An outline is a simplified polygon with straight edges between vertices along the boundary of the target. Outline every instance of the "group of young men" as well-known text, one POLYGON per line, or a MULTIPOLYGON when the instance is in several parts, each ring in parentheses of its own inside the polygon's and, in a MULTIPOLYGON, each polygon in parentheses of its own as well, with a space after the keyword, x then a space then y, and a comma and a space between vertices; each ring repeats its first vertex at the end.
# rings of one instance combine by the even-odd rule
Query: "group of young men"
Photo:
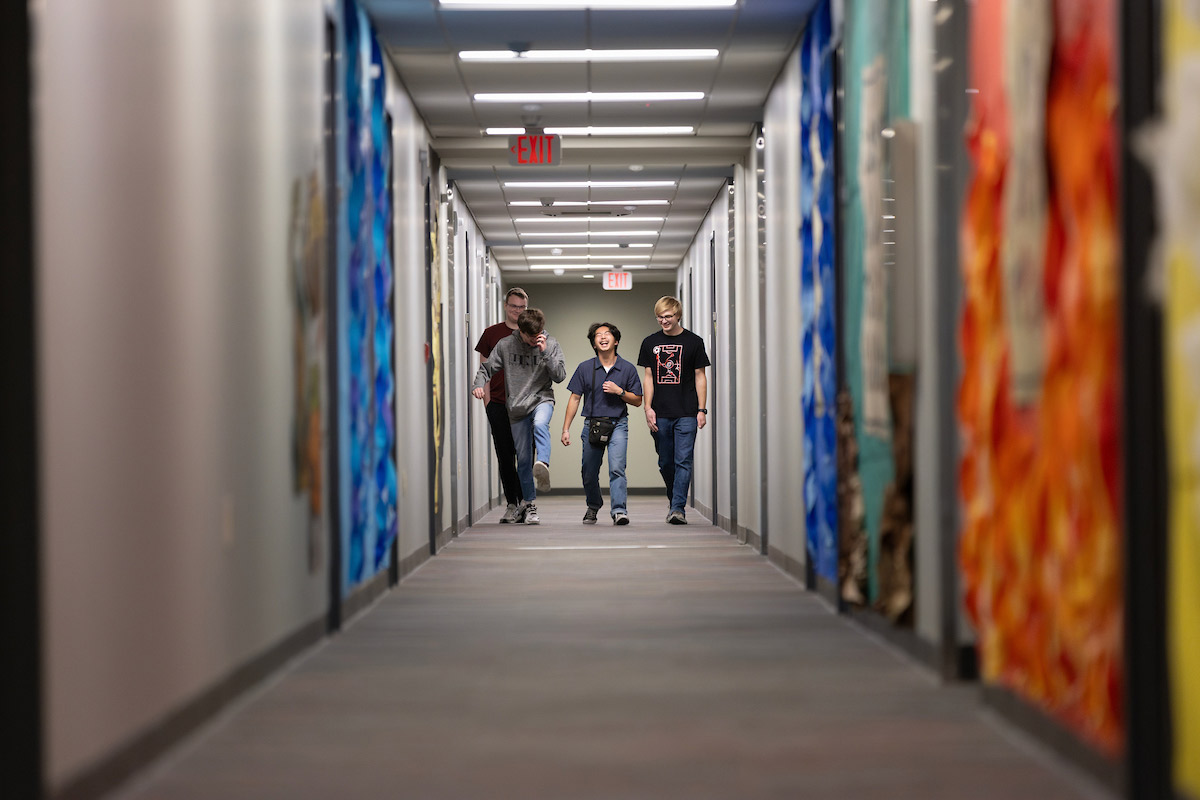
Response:
MULTIPOLYGON (((644 407, 646 423, 654 439, 660 468, 669 500, 668 524, 687 524, 685 506, 691 482, 696 433, 707 424, 705 368, 710 364, 702 338, 681 326, 682 306, 676 298, 666 295, 656 302, 654 312, 660 329, 643 340, 636 365, 644 369, 644 384, 636 366, 616 354, 622 333, 612 322, 593 322, 586 335, 596 355, 578 364, 567 386, 570 393, 560 440, 564 446, 571 446, 570 427, 582 404, 584 424, 580 439, 586 507, 583 523, 595 524, 603 504, 598 475, 604 455, 608 454, 610 511, 614 525, 628 525, 626 464, 629 407, 644 407)), ((505 296, 505 320, 485 329, 475 349, 481 354, 481 364, 474 380, 473 396, 485 401, 507 506, 500 523, 540 524, 536 501, 537 491, 548 492, 551 442, 549 426, 554 406, 553 383, 561 383, 567 375, 559 342, 546 334, 544 313, 528 306, 528 294, 520 288, 511 288, 505 296)))

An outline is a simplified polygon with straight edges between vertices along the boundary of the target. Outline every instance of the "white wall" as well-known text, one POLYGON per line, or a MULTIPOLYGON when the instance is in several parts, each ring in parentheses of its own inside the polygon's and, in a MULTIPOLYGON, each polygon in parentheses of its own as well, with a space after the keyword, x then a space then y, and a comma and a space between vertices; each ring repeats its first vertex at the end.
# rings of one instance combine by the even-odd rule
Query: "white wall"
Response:
POLYGON ((693 493, 696 504, 710 516, 715 507, 718 514, 729 516, 729 380, 733 365, 729 349, 728 291, 731 271, 728 256, 728 191, 723 187, 717 195, 678 271, 678 280, 685 283, 684 313, 685 327, 702 337, 712 365, 707 371, 708 383, 706 403, 710 409, 709 424, 697 436, 693 474, 693 493), (716 267, 716 295, 713 294, 712 264, 716 267), (717 327, 716 338, 713 334, 713 316, 715 310, 717 327), (715 259, 710 260, 715 240, 715 259), (714 460, 717 466, 714 480, 714 460))
MULTIPOLYGON (((940 371, 953 366, 941 363, 939 350, 943 336, 953 336, 953 331, 938 331, 936 307, 940 269, 936 257, 936 137, 933 9, 928 1, 910 0, 910 96, 911 116, 918 126, 918 277, 918 362, 916 374, 914 421, 914 506, 915 533, 914 552, 916 634, 925 641, 936 642, 941 639, 942 597, 941 541, 943 535, 940 514, 943 466, 940 462, 939 414, 952 413, 952 409, 939 407, 938 386, 940 371)), ((956 221, 947 219, 946 224, 955 225, 956 221)))
POLYGON ((323 4, 317 0, 246 0, 233 4, 188 0, 159 4, 128 0, 80 0, 31 5, 36 41, 35 67, 38 342, 43 551, 47 773, 52 788, 59 787, 242 664, 324 614, 328 579, 325 569, 309 570, 308 512, 292 486, 293 332, 288 250, 292 183, 321 169, 323 4))
POLYGON ((427 388, 425 357, 426 328, 429 314, 425 284, 425 215, 421 157, 429 139, 422 122, 393 72, 389 87, 388 107, 393 119, 394 281, 395 340, 394 359, 396 375, 395 410, 398 495, 398 527, 397 552, 401 560, 418 553, 427 552, 429 545, 429 502, 427 388))
POLYGON ((801 409, 801 352, 799 260, 800 86, 798 51, 793 53, 770 93, 764 115, 765 140, 767 265, 766 282, 767 378, 767 428, 760 442, 767 448, 768 516, 766 525, 770 547, 802 564, 806 558, 803 492, 803 431, 801 409))
POLYGON ((736 171, 735 180, 738 189, 737 210, 737 258, 735 266, 737 303, 738 307, 736 345, 736 382, 738 421, 737 471, 738 475, 738 526, 759 535, 762 531, 761 485, 761 419, 762 398, 760 388, 763 365, 760 356, 760 326, 762 311, 759 300, 758 189, 757 173, 759 153, 752 138, 747 144, 747 168, 736 171))
MULTIPOLYGON (((555 385, 555 412, 550 424, 552 444, 551 485, 557 488, 581 489, 581 450, 578 444, 582 429, 582 408, 571 425, 572 445, 566 448, 559 441, 569 397, 566 386, 578 363, 595 356, 585 334, 593 322, 609 321, 620 329, 622 338, 617 350, 620 356, 636 365, 642 340, 657 329, 653 311, 654 304, 662 295, 675 293, 675 286, 669 283, 640 282, 636 270, 633 274, 633 289, 629 291, 605 291, 597 280, 584 280, 576 276, 571 283, 522 283, 515 274, 507 274, 507 286, 520 286, 529 293, 531 307, 542 309, 547 319, 547 331, 560 342, 567 368, 567 376, 563 383, 555 385)), ((643 409, 630 407, 627 481, 630 488, 663 489, 663 517, 667 509, 662 479, 658 471, 653 439, 646 425, 643 409)), ((607 460, 601 468, 601 488, 608 486, 607 460)), ((644 379, 644 370, 639 368, 639 376, 644 379)), ((583 500, 579 498, 582 514, 583 500)))

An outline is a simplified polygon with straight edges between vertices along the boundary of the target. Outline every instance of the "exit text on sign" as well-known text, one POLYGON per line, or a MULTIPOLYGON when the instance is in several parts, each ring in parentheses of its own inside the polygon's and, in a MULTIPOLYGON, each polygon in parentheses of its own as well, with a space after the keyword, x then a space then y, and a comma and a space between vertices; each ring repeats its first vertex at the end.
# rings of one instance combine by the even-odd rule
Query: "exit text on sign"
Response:
POLYGON ((632 287, 632 277, 631 273, 624 271, 606 271, 603 277, 603 288, 606 290, 630 290, 632 287))
POLYGON ((561 158, 561 136, 557 134, 523 134, 508 136, 509 150, 509 164, 522 166, 531 165, 559 165, 561 158))

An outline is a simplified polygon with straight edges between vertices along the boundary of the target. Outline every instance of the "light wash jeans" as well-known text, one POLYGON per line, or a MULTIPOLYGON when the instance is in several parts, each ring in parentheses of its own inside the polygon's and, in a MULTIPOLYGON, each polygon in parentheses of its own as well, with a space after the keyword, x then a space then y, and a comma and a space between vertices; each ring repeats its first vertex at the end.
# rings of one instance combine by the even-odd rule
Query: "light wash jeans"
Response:
MULTIPOLYGON (((620 417, 607 445, 609 477, 610 511, 614 515, 618 512, 627 512, 627 489, 626 466, 628 435, 628 415, 620 417)), ((588 508, 598 510, 604 505, 599 483, 599 472, 605 449, 605 446, 592 446, 589 441, 590 421, 586 421, 581 433, 582 449, 582 480, 588 508)))
POLYGON ((511 422, 511 429, 516 450, 517 470, 524 500, 532 503, 536 497, 535 481, 533 476, 534 452, 536 446, 537 454, 536 459, 548 464, 550 459, 550 444, 549 425, 555 404, 551 401, 545 401, 536 406, 532 413, 519 420, 511 422))
POLYGON ((692 479, 693 455, 698 428, 697 418, 692 416, 677 418, 657 418, 658 431, 654 436, 660 472, 663 478, 670 502, 670 510, 684 512, 692 479))

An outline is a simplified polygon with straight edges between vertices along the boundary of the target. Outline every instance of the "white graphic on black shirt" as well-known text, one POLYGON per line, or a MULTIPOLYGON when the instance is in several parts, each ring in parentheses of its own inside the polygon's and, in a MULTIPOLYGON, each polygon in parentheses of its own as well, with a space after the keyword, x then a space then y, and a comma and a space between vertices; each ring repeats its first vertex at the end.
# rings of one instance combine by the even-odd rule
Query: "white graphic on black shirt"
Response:
POLYGON ((654 350, 656 361, 656 384, 681 384, 681 361, 683 346, 678 344, 655 345, 654 350))

